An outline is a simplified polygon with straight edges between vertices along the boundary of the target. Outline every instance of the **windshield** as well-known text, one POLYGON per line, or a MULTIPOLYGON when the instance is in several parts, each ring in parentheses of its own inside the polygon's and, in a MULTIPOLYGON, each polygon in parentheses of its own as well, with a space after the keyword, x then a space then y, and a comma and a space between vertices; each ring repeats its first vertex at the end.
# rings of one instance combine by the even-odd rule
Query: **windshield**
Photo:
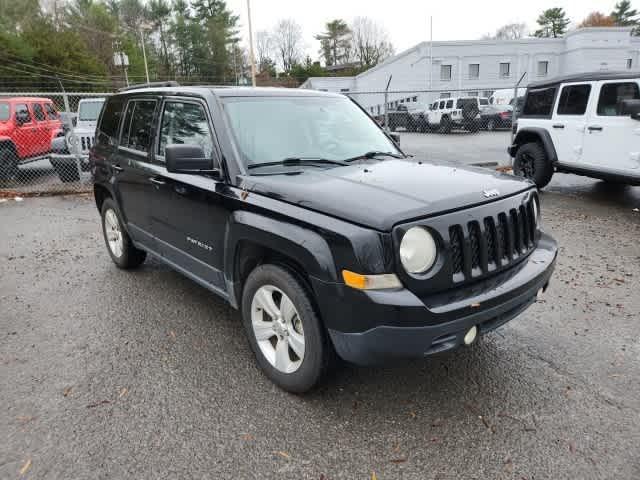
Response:
POLYGON ((80 104, 78 115, 80 121, 97 121, 97 119, 101 110, 103 103, 102 101, 97 101, 93 102, 84 102, 80 104))
POLYGON ((329 160, 343 160, 361 155, 370 151, 400 153, 394 145, 371 119, 348 99, 329 97, 231 97, 222 99, 240 155, 247 166, 281 161, 286 158, 321 158, 329 160))
POLYGON ((10 107, 8 103, 6 102, 0 102, 0 121, 5 121, 9 120, 10 116, 10 107))

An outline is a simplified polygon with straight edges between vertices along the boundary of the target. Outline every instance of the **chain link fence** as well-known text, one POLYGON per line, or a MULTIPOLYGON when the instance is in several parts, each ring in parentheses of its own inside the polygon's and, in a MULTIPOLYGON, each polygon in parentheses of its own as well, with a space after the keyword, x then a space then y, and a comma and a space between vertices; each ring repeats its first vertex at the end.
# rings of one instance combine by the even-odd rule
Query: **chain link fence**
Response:
MULTIPOLYGON (((96 121, 104 101, 111 93, 57 92, 0 92, 0 196, 51 193, 89 192, 92 188, 88 154, 95 138, 96 121)), ((401 134, 401 144, 413 143, 419 151, 414 153, 428 153, 427 135, 472 135, 485 130, 509 130, 512 126, 514 114, 524 89, 483 88, 452 91, 436 90, 353 92, 345 93, 358 102, 385 130, 401 134)))
POLYGON ((94 141, 96 122, 104 100, 111 93, 49 92, 0 92, 0 195, 4 196, 49 193, 71 193, 92 191, 91 174, 89 170, 88 153, 94 141))
POLYGON ((423 90, 343 92, 355 101, 388 132, 394 134, 404 152, 425 159, 443 160, 455 163, 506 169, 510 168, 511 160, 507 153, 511 132, 524 98, 525 88, 507 87, 450 90, 423 90))

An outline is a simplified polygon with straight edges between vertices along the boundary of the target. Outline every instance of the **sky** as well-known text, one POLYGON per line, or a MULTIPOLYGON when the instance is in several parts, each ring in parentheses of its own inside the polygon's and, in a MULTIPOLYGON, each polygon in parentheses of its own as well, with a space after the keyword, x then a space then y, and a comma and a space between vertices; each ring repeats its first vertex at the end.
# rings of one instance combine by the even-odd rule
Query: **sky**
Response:
MULTIPOLYGON (((532 33, 536 28, 536 19, 545 8, 562 7, 576 26, 592 11, 600 11, 608 15, 614 7, 616 0, 433 0, 385 0, 250 0, 254 35, 257 30, 269 30, 281 18, 294 18, 303 28, 306 51, 314 60, 318 57, 319 43, 312 37, 323 31, 325 22, 338 18, 344 19, 348 22, 355 16, 367 16, 379 22, 387 29, 397 54, 429 38, 429 17, 433 16, 433 40, 470 40, 480 38, 483 34, 492 33, 501 26, 508 23, 526 23, 532 33)), ((248 45, 247 0, 227 0, 228 7, 236 14, 240 15, 241 33, 248 45)), ((632 6, 640 10, 640 0, 632 0, 632 6)))

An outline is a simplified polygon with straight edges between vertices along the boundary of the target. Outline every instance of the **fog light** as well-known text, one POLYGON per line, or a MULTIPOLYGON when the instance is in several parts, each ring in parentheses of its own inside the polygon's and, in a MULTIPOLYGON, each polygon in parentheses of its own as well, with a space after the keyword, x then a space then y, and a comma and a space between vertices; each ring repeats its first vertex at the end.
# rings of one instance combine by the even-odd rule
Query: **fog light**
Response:
POLYGON ((476 326, 473 326, 465 335, 463 340, 465 345, 471 345, 475 340, 476 339, 478 330, 476 326))

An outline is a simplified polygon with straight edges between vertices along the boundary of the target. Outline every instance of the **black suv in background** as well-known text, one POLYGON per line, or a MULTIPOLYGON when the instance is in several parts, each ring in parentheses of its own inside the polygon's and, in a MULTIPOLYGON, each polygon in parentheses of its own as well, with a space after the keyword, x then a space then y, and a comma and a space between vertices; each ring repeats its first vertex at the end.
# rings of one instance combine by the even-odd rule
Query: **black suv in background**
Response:
POLYGON ((403 357, 420 357, 473 343, 477 336, 498 327, 525 310, 547 286, 556 260, 556 242, 539 229, 539 200, 533 183, 511 176, 408 158, 358 105, 342 95, 291 89, 181 87, 169 86, 126 90, 109 98, 103 107, 90 157, 95 180, 94 191, 109 254, 119 268, 139 266, 149 253, 240 309, 247 336, 259 364, 269 378, 286 390, 303 393, 317 383, 335 356, 359 364, 372 364, 403 357))

